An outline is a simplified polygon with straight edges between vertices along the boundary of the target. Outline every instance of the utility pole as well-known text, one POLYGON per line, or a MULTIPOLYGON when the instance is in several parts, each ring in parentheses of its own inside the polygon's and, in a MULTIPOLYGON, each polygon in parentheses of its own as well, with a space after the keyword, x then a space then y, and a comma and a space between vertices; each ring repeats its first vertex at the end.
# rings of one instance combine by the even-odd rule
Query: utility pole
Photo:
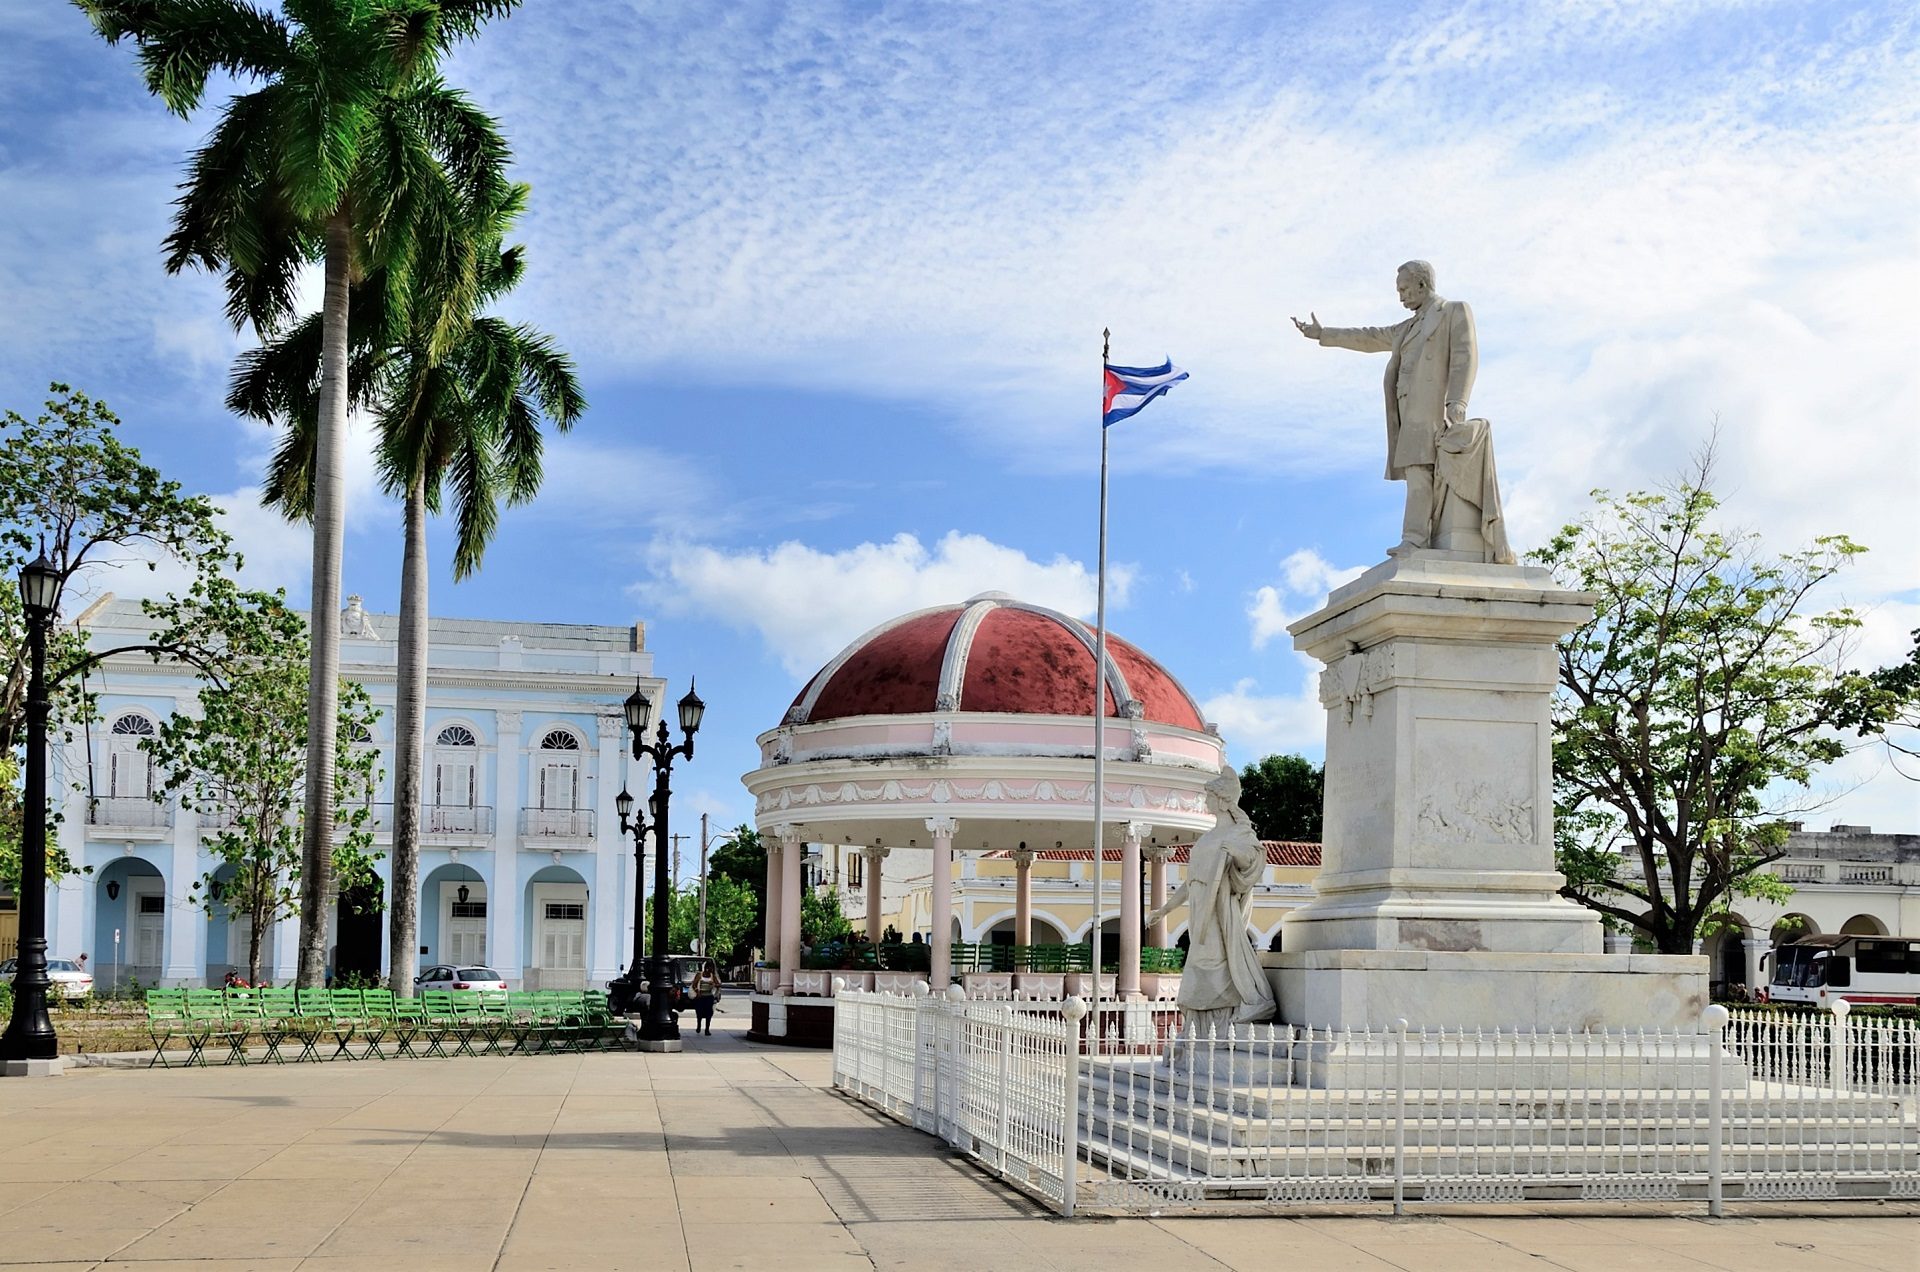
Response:
POLYGON ((690 837, 679 833, 671 834, 672 849, 672 888, 676 893, 679 887, 681 862, 680 849, 681 841, 690 837))
POLYGON ((707 886, 709 839, 709 815, 703 812, 701 819, 701 840, 698 888, 698 932, 699 953, 704 956, 710 956, 707 944, 707 886))

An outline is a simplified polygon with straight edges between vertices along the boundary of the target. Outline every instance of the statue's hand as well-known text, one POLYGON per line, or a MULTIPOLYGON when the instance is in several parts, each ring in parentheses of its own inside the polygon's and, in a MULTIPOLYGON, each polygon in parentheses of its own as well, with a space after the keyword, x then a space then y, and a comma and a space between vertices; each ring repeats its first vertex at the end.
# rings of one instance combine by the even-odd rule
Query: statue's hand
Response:
POLYGON ((1466 407, 1462 402, 1453 401, 1445 404, 1445 421, 1449 427, 1456 426, 1464 423, 1466 419, 1466 407))
POLYGON ((1304 323, 1296 317, 1290 319, 1302 335, 1310 339, 1319 340, 1323 329, 1316 316, 1311 310, 1309 321, 1304 323))

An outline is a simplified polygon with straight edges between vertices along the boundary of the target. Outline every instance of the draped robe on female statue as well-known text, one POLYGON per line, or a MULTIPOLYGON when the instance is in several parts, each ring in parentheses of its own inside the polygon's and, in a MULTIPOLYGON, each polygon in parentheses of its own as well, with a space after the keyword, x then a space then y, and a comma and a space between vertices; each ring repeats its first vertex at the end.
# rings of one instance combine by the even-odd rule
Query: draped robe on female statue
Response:
POLYGON ((1215 823, 1189 850, 1189 860, 1180 885, 1147 919, 1152 923, 1183 904, 1189 908, 1189 950, 1182 970, 1178 1002, 1189 1026, 1201 1032, 1213 1027, 1270 1019, 1275 1009, 1274 995, 1248 937, 1248 920, 1253 894, 1267 867, 1266 851, 1239 804, 1240 785, 1237 774, 1229 767, 1206 788, 1215 823))

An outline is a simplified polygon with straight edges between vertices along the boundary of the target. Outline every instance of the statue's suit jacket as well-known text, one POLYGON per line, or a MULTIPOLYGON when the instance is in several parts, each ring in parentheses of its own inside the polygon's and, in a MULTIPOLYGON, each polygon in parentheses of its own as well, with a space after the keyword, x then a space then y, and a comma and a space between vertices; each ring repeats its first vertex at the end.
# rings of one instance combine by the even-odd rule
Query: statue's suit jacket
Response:
POLYGON ((1322 328, 1319 344, 1368 352, 1391 352, 1384 383, 1388 445, 1386 478, 1401 480, 1408 465, 1434 465, 1437 439, 1445 426, 1445 406, 1450 400, 1467 405, 1477 370, 1477 343, 1471 310, 1465 302, 1446 301, 1436 296, 1421 311, 1398 324, 1384 327, 1322 328))

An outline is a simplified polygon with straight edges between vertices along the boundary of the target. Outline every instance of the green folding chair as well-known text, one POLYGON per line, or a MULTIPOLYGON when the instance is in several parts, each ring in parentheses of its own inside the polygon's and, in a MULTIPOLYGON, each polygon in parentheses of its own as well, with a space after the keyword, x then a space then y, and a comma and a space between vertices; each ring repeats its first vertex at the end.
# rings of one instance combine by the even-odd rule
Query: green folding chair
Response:
POLYGON ((325 988, 302 988, 296 991, 298 1022, 292 1032, 303 1048, 297 1061, 325 1059, 318 1050, 320 1039, 328 1032, 332 1019, 332 991, 325 988))
POLYGON ((488 1055, 503 1054, 508 1050, 512 1024, 508 1003, 508 993, 503 990, 474 991, 477 1006, 476 1025, 483 1035, 488 1055))
POLYGON ((388 1058, 381 1045, 393 1022, 395 1011, 395 997, 390 989, 361 990, 363 1021, 362 1038, 366 1044, 359 1059, 388 1058))
POLYGON ((327 1033, 334 1041, 334 1049, 327 1058, 354 1061, 360 1058, 352 1051, 352 1045, 359 1031, 364 1018, 363 991, 356 989, 335 989, 328 992, 327 1033))
POLYGON ((458 1021, 453 1005, 451 990, 423 990, 421 996, 424 1015, 424 1031, 427 1041, 426 1058, 448 1058, 445 1049, 446 1039, 457 1031, 458 1021))
POLYGON ((513 991, 508 993, 506 1007, 514 1050, 523 1054, 536 1054, 544 1048, 546 1032, 540 997, 535 991, 513 991))
POLYGON ((156 1052, 146 1067, 174 1067, 167 1061, 165 1053, 166 1044, 187 1026, 186 991, 182 989, 154 989, 147 991, 145 998, 148 1032, 156 1052))
POLYGON ((247 1063, 244 1052, 245 1026, 237 1029, 229 1022, 224 992, 217 989, 190 989, 186 991, 187 1041, 190 1050, 185 1065, 206 1067, 206 1048, 214 1042, 223 1043, 228 1049, 222 1063, 247 1063))
POLYGON ((395 997, 389 1026, 395 1045, 394 1058, 419 1058, 420 1054, 414 1050, 413 1043, 426 1028, 426 1016, 422 1000, 417 997, 407 998, 395 997))
POLYGON ((260 1019, 257 1027, 266 1046, 264 1061, 276 1064, 287 1063, 279 1051, 290 1031, 289 1021, 297 1017, 298 1011, 295 992, 291 989, 263 989, 255 991, 260 1005, 260 1019))

